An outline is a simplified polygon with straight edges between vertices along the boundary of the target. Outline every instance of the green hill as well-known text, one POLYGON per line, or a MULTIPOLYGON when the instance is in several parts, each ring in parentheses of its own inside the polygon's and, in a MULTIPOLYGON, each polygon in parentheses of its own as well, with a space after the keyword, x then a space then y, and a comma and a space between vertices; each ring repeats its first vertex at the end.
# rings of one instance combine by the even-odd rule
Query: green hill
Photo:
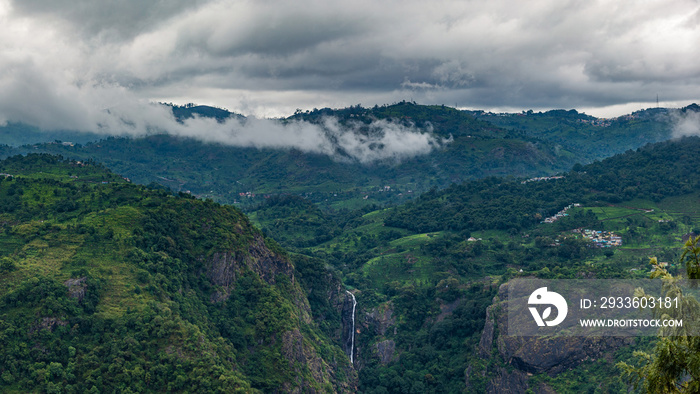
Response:
POLYGON ((307 299, 307 295, 334 286, 333 274, 317 262, 293 257, 265 237, 235 208, 135 185, 95 164, 68 161, 51 155, 14 156, 0 162, 0 229, 0 392, 143 392, 184 391, 191 392, 354 391, 355 374, 340 343, 341 313, 330 306, 328 297, 307 299), (335 316, 322 330, 317 323, 319 316, 335 316))
POLYGON ((555 145, 555 147, 574 153, 577 161, 583 164, 604 158, 651 143, 667 140, 671 135, 671 126, 674 122, 672 114, 677 111, 663 108, 656 108, 637 111, 627 115, 609 119, 596 118, 573 110, 555 110, 537 113, 530 111, 517 114, 497 114, 480 111, 469 111, 475 118, 523 135, 532 138, 537 138, 555 145))
POLYGON ((169 104, 163 104, 170 107, 176 119, 181 122, 187 119, 190 119, 196 116, 208 118, 213 118, 220 122, 224 122, 230 118, 234 118, 240 120, 245 120, 244 116, 230 112, 227 110, 219 108, 201 105, 196 105, 191 103, 181 106, 169 104))
MULTIPOLYGON (((8 123, 4 125, 0 125, 0 143, 8 146, 17 147, 23 145, 45 143, 54 143, 63 144, 64 142, 68 145, 75 144, 81 144, 99 140, 105 136, 99 134, 66 130, 58 130, 46 131, 30 125, 19 123, 8 123)), ((9 156, 0 151, 3 158, 9 156)))
POLYGON ((700 164, 700 138, 691 137, 650 145, 586 166, 579 166, 559 179, 523 181, 493 178, 452 186, 443 191, 427 193, 414 203, 398 208, 386 222, 388 225, 423 232, 446 229, 457 230, 479 230, 492 229, 517 231, 531 227, 572 203, 615 203, 641 198, 658 201, 664 198, 694 192, 700 189, 700 183, 696 177, 690 176, 700 164))

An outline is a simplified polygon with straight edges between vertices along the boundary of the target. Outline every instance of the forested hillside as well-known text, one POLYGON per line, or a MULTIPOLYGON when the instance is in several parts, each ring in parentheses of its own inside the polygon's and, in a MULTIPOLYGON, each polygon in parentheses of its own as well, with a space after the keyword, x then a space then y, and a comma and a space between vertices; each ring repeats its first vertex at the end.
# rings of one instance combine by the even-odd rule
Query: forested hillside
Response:
POLYGON ((0 392, 132 392, 155 391, 224 392, 263 392, 354 391, 355 373, 340 345, 341 316, 329 303, 336 291, 341 304, 345 296, 333 274, 322 265, 292 257, 250 225, 246 217, 235 208, 134 185, 94 163, 82 163, 44 155, 15 156, 0 162, 0 254, 0 392), (325 296, 309 302, 306 295, 317 281, 325 296), (320 329, 316 319, 331 314, 334 320, 320 329))
POLYGON ((700 394, 700 318, 700 281, 700 226, 700 0, 576 1, 467 1, 169 0, 0 0, 0 151, 0 394, 89 393, 454 394, 700 394))
MULTIPOLYGON (((554 110, 543 112, 525 111, 521 113, 495 114, 482 111, 468 111, 476 118, 490 123, 496 126, 534 138, 542 139, 575 153, 579 162, 584 163, 611 156, 642 145, 667 140, 670 136, 670 126, 675 123, 674 115, 680 110, 661 108, 652 108, 610 119, 598 118, 571 110, 554 110)), ((695 110, 697 106, 691 105, 679 111, 695 110)))
POLYGON ((481 230, 492 229, 517 231, 530 228, 570 204, 618 203, 639 198, 659 201, 664 198, 690 193, 700 189, 700 180, 692 175, 700 165, 700 137, 690 137, 647 146, 584 167, 579 165, 559 179, 526 181, 494 178, 454 185, 442 191, 433 191, 425 194, 415 201, 396 209, 386 222, 390 226, 422 232, 448 230, 481 230))

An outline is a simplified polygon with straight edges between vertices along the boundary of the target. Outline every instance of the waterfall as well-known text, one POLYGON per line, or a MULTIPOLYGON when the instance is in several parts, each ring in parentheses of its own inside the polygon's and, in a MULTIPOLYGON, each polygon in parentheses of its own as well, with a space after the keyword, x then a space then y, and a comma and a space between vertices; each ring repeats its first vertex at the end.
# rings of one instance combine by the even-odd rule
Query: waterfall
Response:
POLYGON ((353 360, 354 352, 354 346, 355 324, 355 318, 356 300, 354 295, 350 292, 346 290, 346 293, 350 295, 351 296, 353 301, 352 318, 352 324, 350 334, 351 339, 350 356, 351 364, 354 364, 354 358, 353 360))

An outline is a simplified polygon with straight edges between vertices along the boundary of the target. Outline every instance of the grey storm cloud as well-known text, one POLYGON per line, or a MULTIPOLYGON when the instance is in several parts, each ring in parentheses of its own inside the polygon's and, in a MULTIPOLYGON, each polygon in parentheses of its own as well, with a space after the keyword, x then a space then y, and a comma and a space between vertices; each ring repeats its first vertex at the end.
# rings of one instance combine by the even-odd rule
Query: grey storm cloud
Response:
POLYGON ((83 36, 82 38, 97 38, 105 40, 127 40, 152 29, 168 18, 191 10, 206 2, 205 0, 179 0, 157 1, 122 0, 103 0, 99 1, 87 0, 22 0, 10 2, 13 12, 19 16, 28 17, 56 23, 65 23, 67 28, 83 36))
POLYGON ((218 105, 249 115, 284 116, 299 108, 383 104, 403 100, 477 108, 595 108, 661 99, 685 104, 698 100, 700 81, 700 4, 694 0, 642 0, 620 1, 538 0, 517 3, 509 0, 439 1, 430 3, 414 0, 335 2, 312 0, 289 2, 274 0, 253 1, 59 0, 0 0, 0 71, 0 86, 14 93, 0 92, 0 120, 33 120, 43 127, 77 127, 96 124, 102 110, 117 107, 130 100, 142 103, 152 101, 193 102, 218 105), (40 105, 43 115, 32 113, 40 105))
POLYGON ((381 160, 399 161, 407 157, 429 153, 432 149, 451 141, 437 138, 431 134, 432 129, 422 130, 382 120, 376 120, 368 125, 351 123, 342 127, 335 118, 329 117, 319 124, 298 121, 282 122, 278 120, 250 117, 242 121, 232 117, 222 123, 210 118, 195 117, 179 123, 168 106, 146 102, 133 95, 129 90, 109 85, 87 85, 77 86, 63 83, 59 77, 43 74, 31 60, 14 64, 5 64, 5 72, 0 78, 0 124, 9 121, 21 121, 47 129, 68 129, 101 133, 106 135, 141 136, 157 133, 166 133, 177 136, 197 139, 201 141, 241 147, 296 149, 301 151, 328 155, 339 160, 354 160, 365 163, 381 160))

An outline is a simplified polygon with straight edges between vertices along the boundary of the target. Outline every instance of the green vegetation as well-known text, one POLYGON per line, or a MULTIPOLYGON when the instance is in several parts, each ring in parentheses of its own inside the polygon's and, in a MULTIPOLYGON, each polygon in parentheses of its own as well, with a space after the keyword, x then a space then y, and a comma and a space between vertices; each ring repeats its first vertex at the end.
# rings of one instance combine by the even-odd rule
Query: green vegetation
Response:
MULTIPOLYGON (((658 202, 665 198, 689 194, 700 189, 700 181, 685 176, 700 165, 700 138, 686 138, 679 141, 665 142, 627 152, 604 161, 576 168, 561 179, 522 183, 516 180, 492 178, 452 186, 442 191, 430 191, 415 201, 396 209, 395 213, 386 221, 388 225, 422 232, 439 230, 445 228, 456 230, 495 229, 515 232, 532 228, 544 218, 552 215, 571 203, 580 203, 586 205, 608 205, 641 198, 658 202)), ((610 218, 626 216, 607 207, 598 211, 610 218)))
POLYGON ((250 225, 246 217, 238 209, 131 184, 95 164, 66 161, 52 155, 15 156, 0 163, 0 172, 12 175, 0 177, 1 236, 0 251, 0 385, 2 392, 106 392, 183 391, 208 392, 314 390, 318 391, 351 390, 353 378, 346 356, 312 318, 328 312, 327 302, 315 295, 307 302, 306 291, 333 276, 323 265, 292 258, 250 225))
MULTIPOLYGON (((638 360, 638 366, 631 365, 621 360, 617 365, 636 388, 642 388, 648 392, 671 393, 697 393, 700 389, 700 366, 697 361, 700 356, 700 337, 690 324, 685 327, 664 327, 659 330, 659 338, 652 352, 634 351, 634 358, 638 360)), ((679 298, 681 307, 668 309, 658 307, 653 311, 656 318, 677 319, 687 322, 696 322, 700 316, 700 303, 692 296, 686 295, 678 277, 673 277, 659 262, 654 256, 650 262, 653 267, 651 278, 658 278, 663 281, 662 296, 679 298)), ((680 262, 684 263, 687 279, 700 279, 700 273, 700 236, 687 240, 680 262)), ((634 292, 637 297, 655 297, 644 293, 642 288, 634 292)))
MULTIPOLYGON (((359 371, 360 389, 364 392, 439 392, 441 387, 456 391, 464 385, 464 372, 470 370, 470 389, 478 391, 495 390, 492 381, 502 381, 504 371, 518 372, 497 354, 486 360, 474 352, 482 335, 486 306, 490 305, 496 287, 513 277, 533 275, 543 278, 639 278, 648 276, 647 256, 655 254, 670 263, 678 259, 677 242, 684 235, 700 227, 694 207, 700 199, 700 184, 685 175, 699 164, 700 139, 690 138, 641 148, 564 174, 564 178, 523 183, 518 179, 488 178, 425 193, 414 201, 394 208, 348 211, 320 210, 307 199, 291 198, 293 210, 271 202, 260 206, 251 213, 264 230, 271 233, 286 222, 282 244, 300 253, 323 260, 339 270, 345 284, 355 289, 359 307, 367 315, 356 341, 364 353, 359 371), (572 229, 586 229, 612 231, 623 237, 622 247, 595 249, 590 241, 572 229), (568 209, 567 215, 550 224, 541 222, 575 201, 582 205, 568 209), (324 227, 323 237, 312 236, 309 228, 324 227)), ((530 379, 529 387, 548 387, 558 391, 595 390, 604 386, 613 392, 628 388, 612 364, 632 358, 631 346, 613 347, 605 358, 594 358, 555 375, 537 374, 530 379), (585 382, 573 377, 585 373, 594 375, 585 382)), ((654 343, 643 342, 633 349, 650 349, 654 343)), ((668 269, 677 272, 681 267, 671 263, 668 269)))
POLYGON ((670 113, 674 111, 662 108, 655 108, 639 111, 615 119, 600 119, 572 110, 556 110, 536 113, 529 111, 518 114, 496 114, 479 111, 470 112, 477 118, 514 132, 520 132, 527 136, 543 139, 555 144, 568 152, 574 152, 579 161, 588 162, 610 156, 641 145, 667 140, 670 136, 668 125, 671 121, 670 113))
MULTIPOLYGON (((497 322, 499 287, 515 277, 566 278, 625 278, 649 276, 648 256, 668 262, 667 272, 680 273, 678 240, 700 232, 700 181, 690 176, 700 164, 700 138, 689 138, 637 148, 669 131, 662 114, 644 113, 606 125, 594 124, 592 117, 565 111, 491 119, 491 115, 403 102, 391 106, 299 112, 282 122, 319 122, 332 115, 342 124, 367 125, 379 118, 426 130, 453 141, 428 155, 400 162, 381 162, 367 165, 293 151, 232 148, 158 135, 140 139, 113 138, 84 145, 42 144, 36 150, 63 154, 71 160, 45 155, 15 156, 1 162, 0 201, 0 388, 7 392, 164 391, 356 391, 370 393, 495 392, 513 382, 515 391, 537 390, 605 392, 626 391, 627 385, 612 364, 632 360, 632 350, 652 351, 654 341, 603 343, 594 355, 570 360, 559 369, 524 369, 496 344, 501 339, 497 322), (598 248, 581 233, 583 229, 613 232, 623 238, 621 247, 598 248), (586 165, 577 164, 561 177, 529 181, 504 175, 530 176, 556 173, 572 166, 576 156, 591 161, 630 148, 637 149, 586 165), (246 212, 208 200, 197 200, 193 195, 240 204, 246 212), (96 162, 120 172, 145 188, 110 172, 96 162), (354 365, 348 358, 352 320, 354 365), (551 223, 543 222, 568 206, 567 213, 551 223), (610 140, 598 153, 595 148, 608 132, 610 140), (346 286, 358 301, 354 317, 352 302, 346 286)), ((222 121, 233 115, 224 110, 191 105, 172 108, 178 120, 204 115, 222 121)))

